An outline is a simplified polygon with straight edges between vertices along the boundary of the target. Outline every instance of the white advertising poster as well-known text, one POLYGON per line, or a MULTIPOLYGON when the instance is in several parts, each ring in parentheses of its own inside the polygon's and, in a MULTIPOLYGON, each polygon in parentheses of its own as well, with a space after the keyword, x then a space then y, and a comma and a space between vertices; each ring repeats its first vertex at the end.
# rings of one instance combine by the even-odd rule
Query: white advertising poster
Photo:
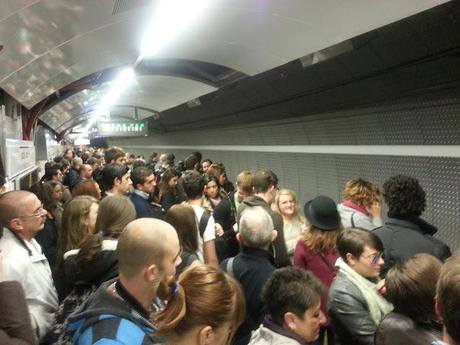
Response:
POLYGON ((10 179, 15 176, 26 170, 35 167, 36 163, 35 158, 35 148, 32 141, 15 140, 11 139, 6 139, 5 156, 5 166, 6 174, 10 179))

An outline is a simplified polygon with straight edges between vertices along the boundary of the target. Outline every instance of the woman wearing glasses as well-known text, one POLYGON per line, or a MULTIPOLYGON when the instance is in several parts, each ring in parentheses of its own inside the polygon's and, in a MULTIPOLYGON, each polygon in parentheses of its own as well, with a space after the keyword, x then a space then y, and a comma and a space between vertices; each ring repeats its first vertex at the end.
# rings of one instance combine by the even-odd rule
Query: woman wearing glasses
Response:
POLYGON ((367 230, 351 228, 343 231, 339 236, 337 242, 337 247, 340 257, 336 263, 339 271, 329 291, 328 311, 337 337, 340 344, 355 345, 373 345, 375 333, 384 316, 392 311, 393 306, 379 294, 379 290, 383 285, 379 283, 379 275, 384 263, 382 256, 383 246, 379 238, 373 233, 367 230))

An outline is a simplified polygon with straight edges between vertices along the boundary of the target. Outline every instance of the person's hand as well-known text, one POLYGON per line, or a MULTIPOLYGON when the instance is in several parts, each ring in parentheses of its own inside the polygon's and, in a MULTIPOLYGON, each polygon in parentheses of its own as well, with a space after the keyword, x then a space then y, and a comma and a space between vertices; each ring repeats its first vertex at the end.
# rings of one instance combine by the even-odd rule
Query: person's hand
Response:
POLYGON ((382 295, 385 295, 386 292, 385 279, 383 279, 379 281, 376 285, 377 292, 382 295))
POLYGON ((223 236, 224 232, 224 231, 222 227, 219 223, 215 223, 215 234, 218 238, 219 237, 223 236))
POLYGON ((369 213, 371 218, 374 219, 380 219, 381 217, 381 206, 380 202, 376 201, 374 201, 371 206, 368 210, 369 213))

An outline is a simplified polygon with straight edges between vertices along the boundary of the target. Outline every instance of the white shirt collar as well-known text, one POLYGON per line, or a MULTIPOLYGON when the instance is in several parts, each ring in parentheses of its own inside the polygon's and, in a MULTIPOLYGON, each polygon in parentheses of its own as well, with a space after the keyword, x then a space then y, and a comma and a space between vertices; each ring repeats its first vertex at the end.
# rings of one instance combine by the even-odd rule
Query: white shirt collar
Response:
POLYGON ((143 198, 143 199, 148 200, 150 196, 149 195, 149 194, 144 192, 137 189, 135 189, 134 192, 135 193, 143 198))

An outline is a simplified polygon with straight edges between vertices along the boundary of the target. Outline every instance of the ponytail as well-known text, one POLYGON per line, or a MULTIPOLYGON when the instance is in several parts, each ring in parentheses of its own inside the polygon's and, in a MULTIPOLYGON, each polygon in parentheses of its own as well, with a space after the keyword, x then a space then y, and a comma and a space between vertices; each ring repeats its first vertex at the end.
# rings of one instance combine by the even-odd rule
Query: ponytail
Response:
POLYGON ((244 295, 238 283, 231 277, 219 269, 206 265, 192 265, 185 270, 179 277, 179 282, 170 297, 166 308, 153 316, 153 321, 158 328, 158 334, 165 336, 173 335, 180 336, 188 332, 195 327, 200 326, 208 325, 214 328, 222 326, 225 322, 230 321, 236 328, 243 322, 245 315, 245 306, 244 295))
POLYGON ((80 250, 75 259, 77 270, 79 272, 83 271, 87 266, 93 262, 96 256, 100 253, 102 249, 102 245, 103 237, 99 234, 92 234, 85 238, 82 242, 80 246, 80 250))
POLYGON ((167 334, 176 329, 186 315, 186 298, 184 288, 178 283, 177 283, 171 295, 170 299, 167 304, 167 308, 162 312, 158 314, 154 315, 154 323, 159 330, 159 334, 163 335, 167 334))

